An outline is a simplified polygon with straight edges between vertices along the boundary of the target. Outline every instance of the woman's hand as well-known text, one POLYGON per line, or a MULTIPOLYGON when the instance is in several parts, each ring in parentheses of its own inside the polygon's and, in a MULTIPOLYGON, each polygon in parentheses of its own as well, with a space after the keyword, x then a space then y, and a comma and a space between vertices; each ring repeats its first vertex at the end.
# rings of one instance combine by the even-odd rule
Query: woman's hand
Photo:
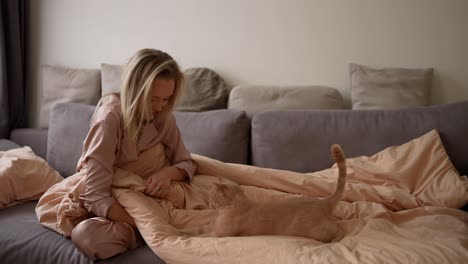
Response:
POLYGON ((175 167, 171 166, 172 167, 166 167, 162 169, 148 178, 146 182, 146 187, 145 194, 149 196, 160 198, 164 198, 168 194, 171 189, 171 184, 172 180, 176 180, 180 178, 181 171, 175 167))

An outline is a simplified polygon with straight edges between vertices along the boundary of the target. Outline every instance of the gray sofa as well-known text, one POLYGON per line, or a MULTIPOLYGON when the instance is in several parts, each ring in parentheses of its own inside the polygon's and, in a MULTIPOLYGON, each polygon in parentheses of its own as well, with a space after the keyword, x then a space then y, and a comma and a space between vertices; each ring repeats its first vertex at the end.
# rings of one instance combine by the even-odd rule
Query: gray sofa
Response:
MULTIPOLYGON (((187 147, 192 152, 228 162, 248 164, 263 167, 291 170, 301 172, 309 172, 329 168, 333 162, 329 154, 329 146, 333 143, 340 143, 349 157, 372 154, 389 146, 401 144, 424 134, 434 128, 438 130, 451 160, 462 175, 468 175, 468 101, 451 104, 399 110, 373 110, 367 111, 341 110, 274 111, 257 114, 250 119, 240 110, 220 110, 196 113, 180 112, 176 113, 176 118, 187 147)), ((43 227, 38 222, 34 211, 35 201, 0 210, 0 263, 88 263, 92 262, 77 251, 70 240, 43 227)), ((12 131, 10 141, 4 140, 0 141, 0 151, 23 145, 29 146, 65 177, 73 174, 89 124, 95 106, 68 103, 56 105, 51 112, 49 129, 19 129, 12 131)), ((164 263, 148 247, 145 246, 101 262, 103 263, 164 263)))

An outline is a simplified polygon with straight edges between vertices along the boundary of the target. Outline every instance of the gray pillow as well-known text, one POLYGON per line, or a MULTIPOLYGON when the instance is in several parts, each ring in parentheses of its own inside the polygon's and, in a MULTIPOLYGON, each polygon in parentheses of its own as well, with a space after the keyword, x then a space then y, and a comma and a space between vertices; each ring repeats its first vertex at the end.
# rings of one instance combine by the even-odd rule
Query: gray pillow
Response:
POLYGON ((243 111, 235 110, 215 110, 203 112, 174 112, 176 120, 181 132, 182 137, 188 150, 193 153, 202 155, 225 162, 246 164, 248 159, 248 149, 250 130, 250 123, 243 111))
POLYGON ((49 124, 49 116, 51 108, 56 104, 70 102, 93 105, 97 103, 101 95, 101 77, 99 69, 78 69, 59 66, 43 65, 42 67, 43 79, 43 96, 39 120, 39 126, 42 128, 47 128, 49 124))
POLYGON ((64 178, 72 175, 76 172, 76 165, 82 153, 83 144, 90 127, 90 123, 95 107, 90 105, 71 103, 64 103, 62 104, 57 104, 53 107, 50 118, 50 124, 48 134, 46 159, 50 166, 56 169, 64 178))
POLYGON ((229 94, 229 88, 221 76, 214 71, 207 68, 193 68, 185 70, 184 74, 186 79, 186 84, 184 88, 184 93, 177 103, 175 109, 178 111, 203 111, 221 109, 227 108, 227 102, 229 94))
POLYGON ((353 109, 384 109, 412 107, 429 105, 430 100, 429 96, 432 80, 433 72, 433 68, 423 69, 389 68, 375 68, 367 66, 355 64, 350 64, 351 97, 353 109))

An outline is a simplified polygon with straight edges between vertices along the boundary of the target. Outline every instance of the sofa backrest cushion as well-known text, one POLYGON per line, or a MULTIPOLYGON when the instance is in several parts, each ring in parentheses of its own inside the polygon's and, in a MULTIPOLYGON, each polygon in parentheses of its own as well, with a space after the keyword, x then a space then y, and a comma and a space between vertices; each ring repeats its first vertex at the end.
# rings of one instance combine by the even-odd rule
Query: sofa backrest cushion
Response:
POLYGON ((29 146, 34 152, 36 154, 45 160, 46 159, 47 145, 48 129, 36 128, 19 128, 11 131, 10 135, 10 139, 21 146, 29 146))
POLYGON ((175 112, 175 117, 185 144, 188 150, 193 153, 198 154, 226 162, 235 163, 247 164, 248 160, 250 128, 250 121, 247 117, 244 111, 236 110, 224 110, 217 110, 201 112, 175 112))
POLYGON ((76 172, 76 166, 82 152, 83 143, 90 128, 90 121, 94 112, 95 106, 75 103, 63 103, 59 104, 56 104, 52 109, 50 116, 47 146, 46 159, 50 166, 56 169, 64 178, 72 175, 76 172))
MULTIPOLYGON (((250 131, 250 124, 243 110, 221 110, 202 112, 175 112, 176 121, 180 129, 182 137, 187 148, 191 152, 227 162, 238 163, 246 163, 248 154, 248 146, 250 131)), ((58 171, 62 176, 67 177, 74 174, 78 160, 81 155, 84 140, 89 130, 90 121, 94 112, 95 106, 72 103, 64 103, 55 105, 51 113, 49 130, 47 144, 47 150, 46 159, 50 165, 58 171)))
POLYGON ((372 110, 290 111, 268 112, 254 116, 252 123, 252 163, 257 166, 291 170, 301 172, 310 172, 329 168, 333 163, 330 153, 330 146, 334 143, 341 144, 348 158, 364 155, 372 155, 384 148, 405 143, 434 129, 439 132, 446 150, 451 160, 462 175, 468 175, 468 142, 466 138, 468 134, 468 101, 451 104, 394 110, 372 110))

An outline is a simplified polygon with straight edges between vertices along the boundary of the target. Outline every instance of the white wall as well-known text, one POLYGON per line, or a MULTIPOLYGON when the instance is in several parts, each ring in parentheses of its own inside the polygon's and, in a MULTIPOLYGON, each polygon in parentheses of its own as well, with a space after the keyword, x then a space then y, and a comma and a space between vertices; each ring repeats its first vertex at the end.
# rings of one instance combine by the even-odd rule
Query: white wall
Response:
MULTIPOLYGON (((223 76, 230 85, 247 84, 295 85, 316 84, 332 86, 340 90, 348 101, 350 96, 348 66, 350 62, 382 66, 411 67, 433 67, 435 71, 432 94, 432 103, 443 103, 468 99, 468 1, 463 0, 232 0, 42 0, 33 2, 31 49, 30 87, 34 93, 30 103, 31 109, 39 110, 41 94, 40 64, 59 64, 72 67, 98 68, 100 63, 122 63, 135 51, 144 47, 158 48, 168 52, 177 59, 183 68, 202 66, 212 68, 223 76)), ((35 114, 30 119, 34 125, 35 114)))

